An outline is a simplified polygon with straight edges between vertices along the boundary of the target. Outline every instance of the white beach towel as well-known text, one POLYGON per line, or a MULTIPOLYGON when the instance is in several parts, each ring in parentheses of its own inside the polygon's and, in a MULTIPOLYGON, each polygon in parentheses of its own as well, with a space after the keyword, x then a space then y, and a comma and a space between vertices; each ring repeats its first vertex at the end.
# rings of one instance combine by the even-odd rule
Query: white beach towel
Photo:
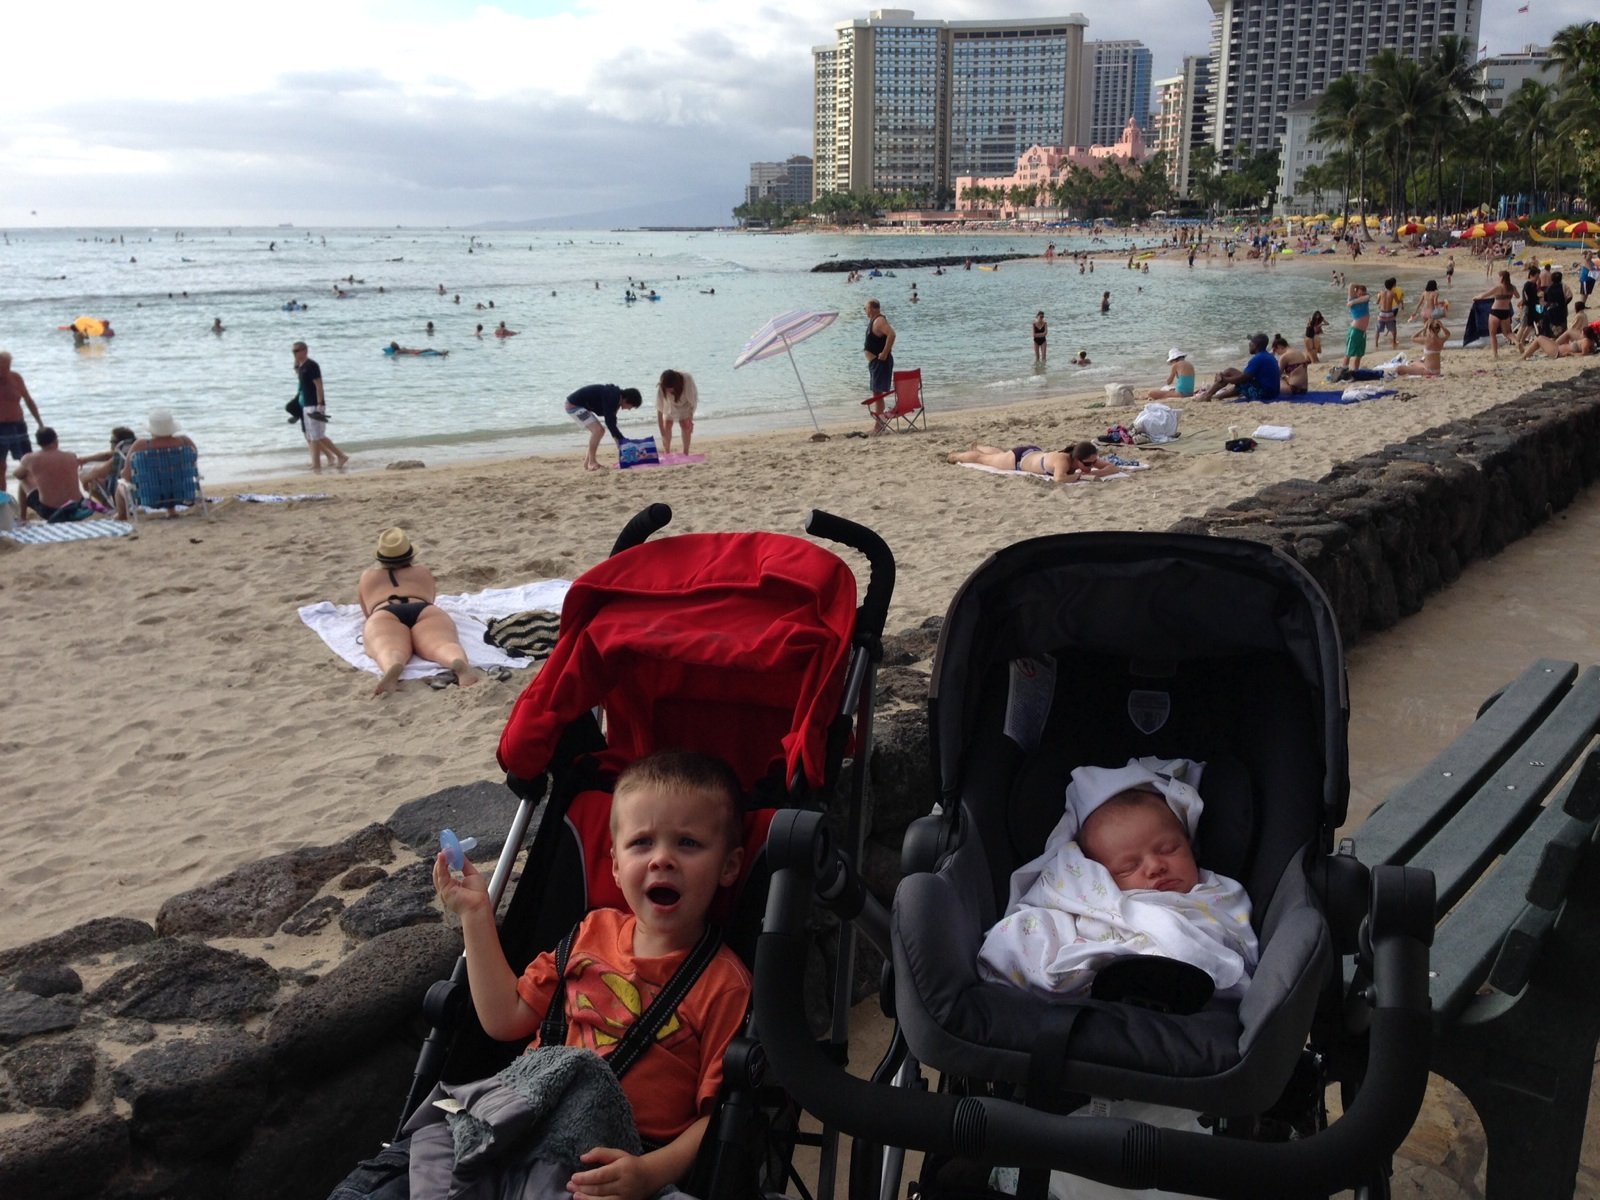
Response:
POLYGON ((1251 436, 1261 440, 1288 440, 1292 438, 1293 427, 1267 424, 1263 424, 1258 426, 1251 436))
POLYGON ((1250 923, 1250 902, 1241 884, 1202 869, 1196 887, 1185 894, 1150 890, 1122 891, 1104 866, 1086 857, 1075 839, 1084 819, 1110 797, 1140 784, 1157 787, 1193 838, 1203 804, 1195 788, 1203 766, 1183 759, 1132 758, 1123 768, 1079 767, 1066 790, 1065 813, 1050 834, 1042 854, 1013 873, 1006 915, 986 934, 979 958, 979 976, 998 982, 1009 982, 1048 999, 1087 991, 1098 968, 1120 955, 1155 954, 1189 963, 1209 973, 1221 998, 1241 996, 1256 965, 1259 945, 1250 923))
POLYGON ((275 494, 239 493, 234 498, 240 501, 252 503, 279 504, 294 502, 330 499, 331 495, 327 493, 293 494, 275 494))
MULTIPOLYGON (((476 593, 440 596, 435 603, 453 618, 469 663, 480 668, 499 666, 522 668, 543 660, 513 657, 483 640, 487 620, 533 609, 559 611, 571 582, 565 580, 547 580, 510 588, 488 589, 476 593)), ((338 605, 324 601, 298 608, 299 618, 321 638, 328 648, 351 665, 375 675, 383 673, 363 649, 362 634, 365 618, 358 604, 338 605)), ((400 676, 401 680, 423 678, 441 672, 440 666, 413 656, 400 676)))
MULTIPOLYGON (((1053 477, 1034 472, 1015 470, 1006 471, 980 464, 963 462, 957 465, 988 473, 1011 477, 1016 476, 1027 477, 1044 483, 1055 483, 1053 477)), ((1078 482, 1102 482, 1128 478, 1128 471, 1147 469, 1145 464, 1123 466, 1116 474, 1101 476, 1089 476, 1078 482)))
POLYGON ((133 526, 129 523, 112 519, 87 519, 82 521, 54 523, 35 521, 0 532, 1 537, 18 544, 41 544, 126 536, 133 532, 133 526))

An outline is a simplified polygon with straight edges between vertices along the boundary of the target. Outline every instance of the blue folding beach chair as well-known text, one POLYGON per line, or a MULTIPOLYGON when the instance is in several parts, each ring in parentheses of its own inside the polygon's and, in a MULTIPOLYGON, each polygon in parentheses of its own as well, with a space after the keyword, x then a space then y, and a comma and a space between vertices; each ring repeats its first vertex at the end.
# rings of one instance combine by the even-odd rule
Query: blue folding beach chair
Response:
POLYGON ((172 446, 140 449, 131 456, 131 481, 123 481, 128 488, 128 505, 130 516, 136 520, 140 508, 167 508, 170 514, 178 505, 195 506, 209 519, 211 515, 205 499, 197 464, 197 450, 192 446, 172 446))

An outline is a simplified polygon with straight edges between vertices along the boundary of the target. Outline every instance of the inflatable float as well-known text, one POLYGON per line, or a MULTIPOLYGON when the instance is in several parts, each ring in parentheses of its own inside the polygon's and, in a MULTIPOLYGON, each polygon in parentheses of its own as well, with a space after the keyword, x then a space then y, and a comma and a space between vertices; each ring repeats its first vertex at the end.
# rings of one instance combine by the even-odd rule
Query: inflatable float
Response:
POLYGON ((70 324, 57 327, 61 331, 76 331, 88 337, 114 336, 114 331, 110 329, 108 320, 86 316, 80 316, 70 324))
POLYGON ((407 348, 392 344, 383 348, 382 353, 387 356, 442 357, 448 356, 449 351, 429 348, 407 348))

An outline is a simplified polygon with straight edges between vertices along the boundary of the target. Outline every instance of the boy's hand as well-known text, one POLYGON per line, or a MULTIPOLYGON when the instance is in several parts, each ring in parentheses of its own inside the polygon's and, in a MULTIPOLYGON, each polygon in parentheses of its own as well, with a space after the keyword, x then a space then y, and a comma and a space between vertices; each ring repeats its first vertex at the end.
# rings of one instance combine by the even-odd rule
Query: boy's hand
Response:
POLYGON ((622 1200, 642 1200, 658 1191, 664 1184, 655 1180, 643 1159, 616 1148, 596 1147, 581 1156, 581 1161, 593 1169, 573 1173, 568 1183, 568 1191, 579 1200, 599 1200, 603 1198, 622 1200))
POLYGON ((457 880, 450 872, 444 852, 440 851, 436 857, 433 867, 432 880, 441 903, 448 910, 459 915, 478 908, 486 908, 488 903, 487 881, 469 859, 464 860, 461 879, 457 880))

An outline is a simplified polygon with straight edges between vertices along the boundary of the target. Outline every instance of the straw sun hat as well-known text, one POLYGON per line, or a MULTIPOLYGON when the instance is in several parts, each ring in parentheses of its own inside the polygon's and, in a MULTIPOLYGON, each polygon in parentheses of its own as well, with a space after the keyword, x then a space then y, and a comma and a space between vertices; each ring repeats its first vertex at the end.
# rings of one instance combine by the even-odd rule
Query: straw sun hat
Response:
POLYGON ((377 540, 376 553, 377 562, 385 566, 397 567, 409 565, 412 561, 414 551, 407 533, 399 527, 392 527, 382 532, 377 540))

